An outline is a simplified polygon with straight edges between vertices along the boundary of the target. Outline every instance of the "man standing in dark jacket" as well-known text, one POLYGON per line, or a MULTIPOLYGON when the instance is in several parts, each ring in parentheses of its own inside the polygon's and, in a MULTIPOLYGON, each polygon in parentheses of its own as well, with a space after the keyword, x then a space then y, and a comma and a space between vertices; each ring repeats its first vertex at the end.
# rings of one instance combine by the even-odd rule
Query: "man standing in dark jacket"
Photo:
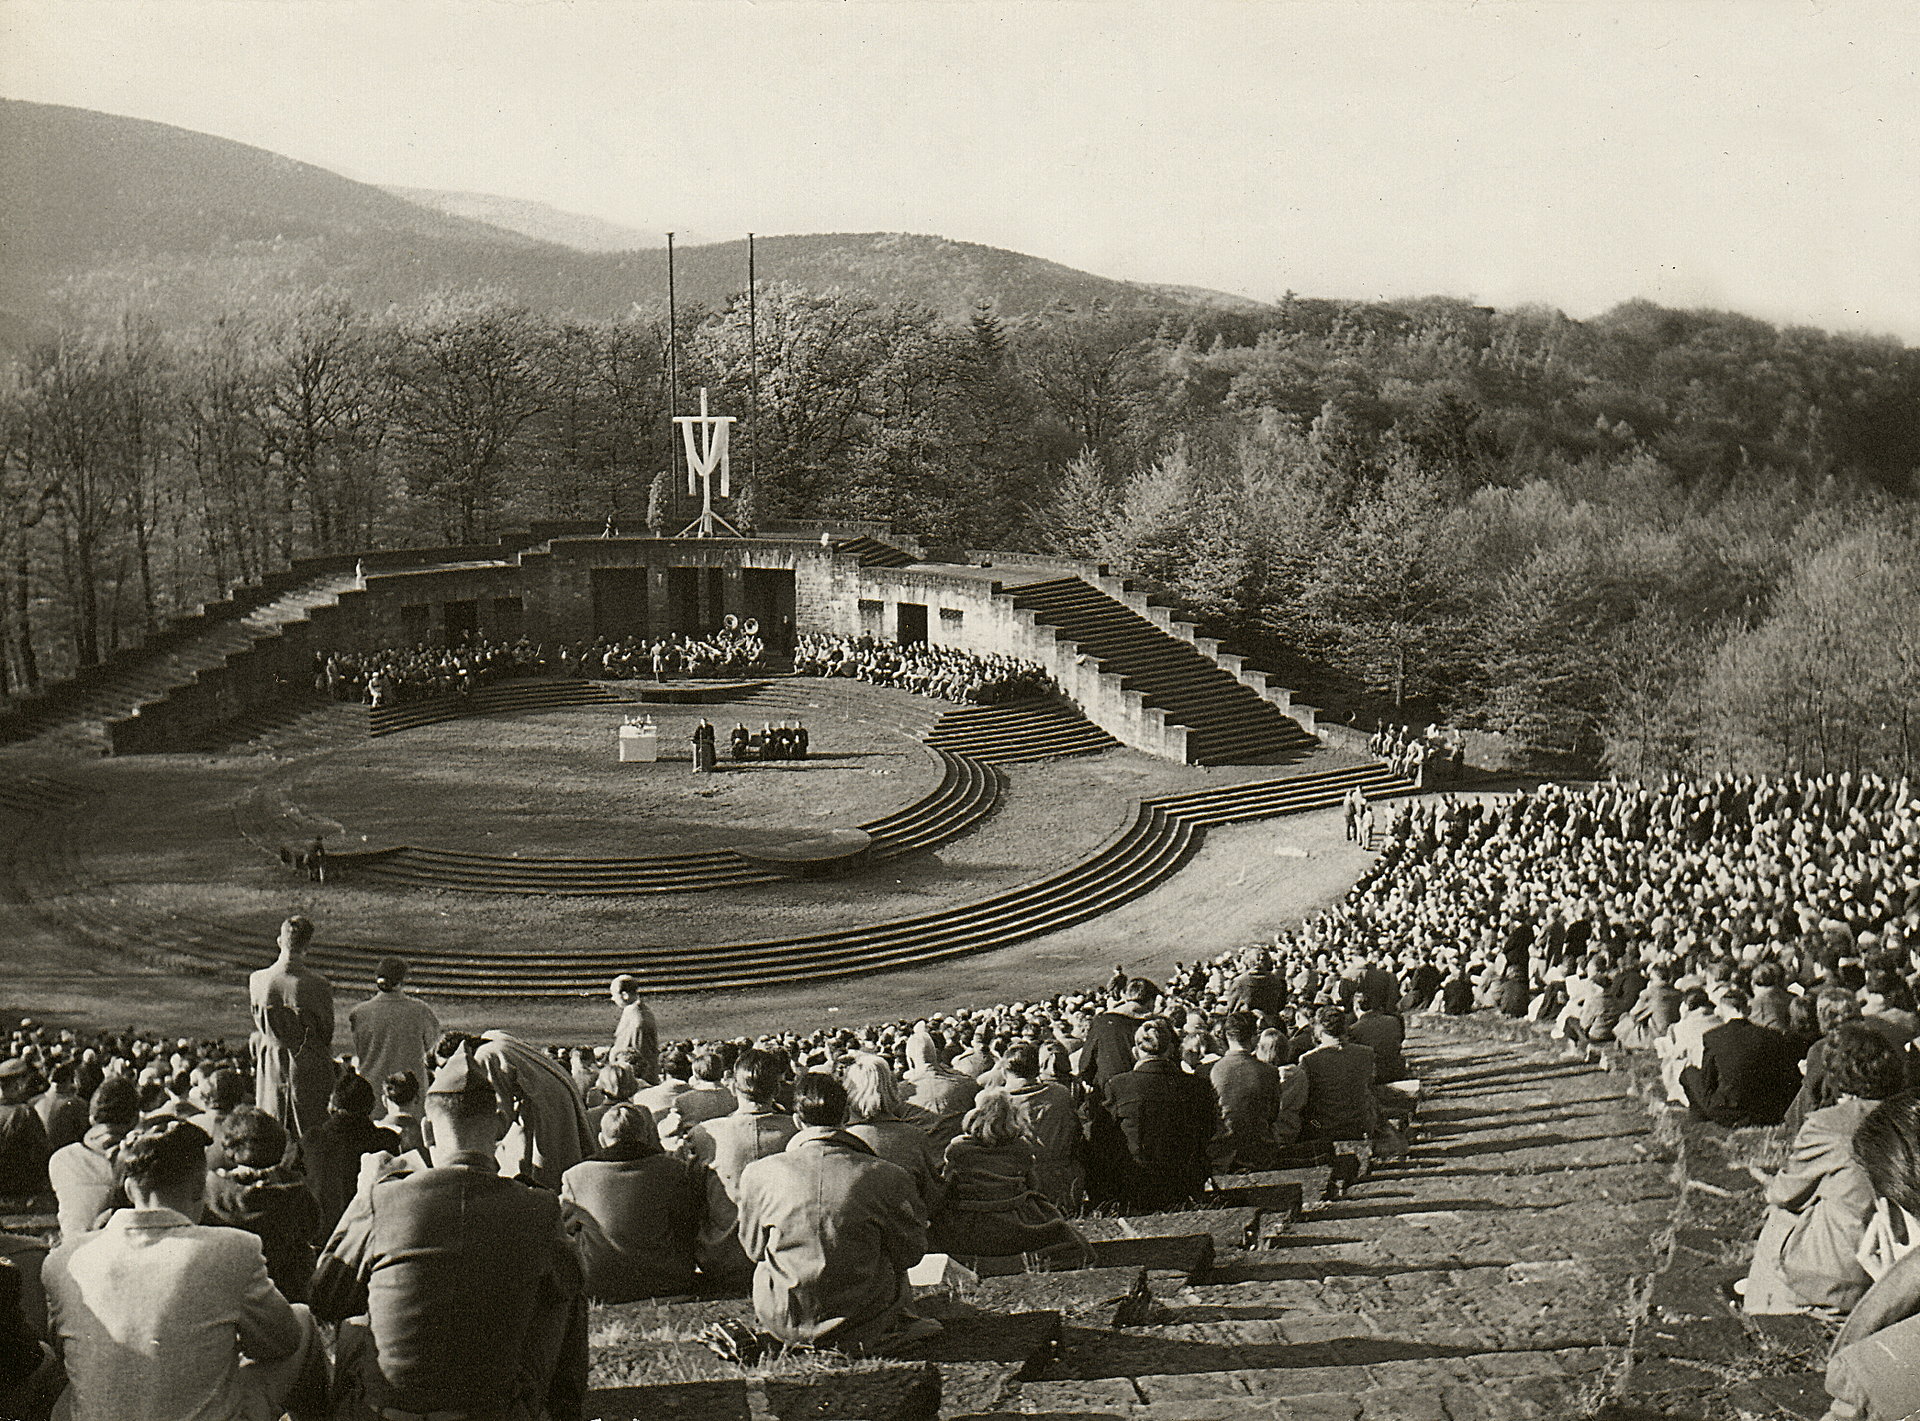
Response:
POLYGON ((1134 1068, 1107 1081, 1102 1104, 1124 1140, 1127 1156, 1120 1182, 1120 1194, 1127 1207, 1143 1210, 1169 1209, 1204 1192, 1211 1176, 1210 1151, 1219 1129, 1219 1114, 1213 1088, 1207 1079, 1184 1072, 1176 1060, 1180 1041, 1170 1025, 1157 1019, 1142 1023, 1135 1034, 1134 1068))
POLYGON ((1720 1001, 1724 1023, 1706 1032, 1702 1040, 1703 1066, 1683 1068, 1679 1077, 1695 1118, 1733 1127, 1776 1125, 1782 1121, 1800 1086, 1797 1054, 1786 1035, 1747 1020, 1748 999, 1739 990, 1728 990, 1720 1001))

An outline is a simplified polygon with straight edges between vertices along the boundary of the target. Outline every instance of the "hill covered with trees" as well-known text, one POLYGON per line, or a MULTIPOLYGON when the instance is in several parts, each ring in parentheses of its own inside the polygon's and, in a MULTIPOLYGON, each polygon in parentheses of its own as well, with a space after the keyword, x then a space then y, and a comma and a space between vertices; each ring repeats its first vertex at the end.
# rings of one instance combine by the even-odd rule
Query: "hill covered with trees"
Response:
MULTIPOLYGON (((0 255, 0 338, 19 348, 57 324, 62 306, 133 301, 170 324, 195 323, 325 286, 372 310, 411 302, 438 291, 483 289, 550 317, 598 320, 669 304, 665 249, 585 251, 452 213, 255 147, 171 126, 65 107, 0 100, 0 207, 9 217, 0 255)), ((871 233, 760 237, 755 246, 760 279, 924 304, 959 319, 980 299, 1014 316, 1061 303, 1178 310, 1230 299, 1110 280, 1013 252, 929 236, 871 233)), ((674 272, 678 298, 690 307, 718 308, 748 285, 745 238, 679 248, 674 272)))

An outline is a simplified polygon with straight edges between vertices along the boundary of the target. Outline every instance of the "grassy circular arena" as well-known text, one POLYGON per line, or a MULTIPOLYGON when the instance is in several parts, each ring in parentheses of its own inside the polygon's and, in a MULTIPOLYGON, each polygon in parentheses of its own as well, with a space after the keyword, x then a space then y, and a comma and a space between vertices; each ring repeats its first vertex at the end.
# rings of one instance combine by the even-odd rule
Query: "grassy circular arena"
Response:
MULTIPOLYGON (((907 804, 938 780, 938 766, 917 735, 945 706, 892 690, 838 687, 804 715, 822 759, 694 776, 686 759, 619 765, 611 743, 625 708, 596 706, 455 721, 367 741, 360 707, 326 707, 287 729, 220 753, 29 761, 0 752, 0 774, 45 773, 74 790, 73 808, 38 820, 0 822, 6 892, 0 911, 19 998, 47 1017, 225 1034, 244 1028, 244 973, 141 953, 141 935, 156 927, 209 924, 270 954, 275 925, 290 911, 308 914, 324 940, 392 952, 646 951, 648 944, 720 945, 942 912, 1074 865, 1131 822, 1138 799, 1275 774, 1270 765, 1201 770, 1126 750, 1005 768, 1006 789, 996 810, 956 839, 843 879, 647 897, 503 896, 359 883, 310 884, 271 854, 271 839, 425 843, 509 855, 665 854, 758 836, 769 842, 859 823, 907 804)), ((688 1031, 898 1015, 1081 988, 1105 977, 1116 962, 1150 973, 1243 943, 1339 896, 1365 861, 1341 841, 1336 816, 1318 814, 1216 830, 1200 853, 1169 880, 1116 912, 1012 947, 899 971, 790 987, 677 994, 666 1011, 688 1031)), ((609 1029, 603 1004, 440 997, 435 1003, 449 1023, 514 1028, 542 1040, 597 1040, 609 1029)), ((701 709, 658 707, 663 752, 680 755, 701 709)), ((738 719, 757 727, 750 705, 704 708, 722 733, 738 719)), ((342 1003, 357 999, 365 983, 337 981, 342 1003)))
POLYGON ((723 744, 718 772, 693 774, 689 738, 703 715, 700 707, 651 706, 661 760, 619 763, 615 747, 625 708, 596 705, 441 722, 313 757, 278 777, 270 788, 335 849, 413 845, 509 856, 590 858, 678 854, 784 842, 831 828, 856 825, 902 808, 938 784, 940 765, 913 737, 881 720, 837 720, 809 727, 812 741, 806 761, 731 762, 725 739, 736 720, 725 704, 705 709, 723 744))

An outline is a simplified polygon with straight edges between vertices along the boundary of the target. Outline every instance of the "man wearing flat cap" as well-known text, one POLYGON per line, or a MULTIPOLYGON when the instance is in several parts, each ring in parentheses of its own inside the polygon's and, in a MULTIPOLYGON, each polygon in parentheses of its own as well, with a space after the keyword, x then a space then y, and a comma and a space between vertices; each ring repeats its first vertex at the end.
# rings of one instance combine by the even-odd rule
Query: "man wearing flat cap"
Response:
POLYGON ((30 1102, 38 1084, 36 1070, 26 1059, 14 1058, 0 1062, 0 1197, 16 1198, 49 1192, 47 1166, 50 1152, 44 1125, 30 1102))
POLYGON ((348 1016, 359 1073, 379 1092, 390 1077, 411 1072, 422 1086, 428 1080, 427 1061, 442 1032, 434 1011, 424 1002, 404 991, 409 969, 406 961, 389 955, 378 964, 374 994, 351 1009, 348 1016))
POLYGON ((563 1226, 558 1196, 500 1175, 494 1149, 503 1129, 498 1098, 469 1049, 461 1048, 439 1068, 425 1098, 425 1135, 432 1166, 412 1173, 393 1167, 354 1198, 330 1240, 315 1271, 311 1304, 316 1317, 337 1323, 335 1415, 361 1421, 397 1417, 457 1417, 464 1421, 579 1421, 588 1383, 582 1266, 563 1226))

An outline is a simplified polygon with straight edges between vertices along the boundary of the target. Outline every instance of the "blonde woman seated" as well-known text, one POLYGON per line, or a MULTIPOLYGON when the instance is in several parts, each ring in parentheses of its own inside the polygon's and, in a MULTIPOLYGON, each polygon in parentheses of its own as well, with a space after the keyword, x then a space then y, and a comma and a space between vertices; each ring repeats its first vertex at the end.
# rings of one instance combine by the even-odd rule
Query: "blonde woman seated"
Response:
POLYGON ((843 1082, 849 1099, 846 1131, 867 1144, 877 1156, 908 1170, 930 1218, 936 1214, 945 1195, 942 1164, 926 1129, 932 1118, 901 1097, 892 1069, 885 1059, 873 1053, 858 1053, 844 1067, 843 1082))
POLYGON ((1036 1148, 1021 1132, 1013 1100, 1004 1089, 983 1090, 963 1122, 961 1134, 948 1145, 945 1158, 949 1181, 948 1200, 929 1231, 929 1248, 962 1257, 1026 1255, 1046 1267, 1071 1268, 1091 1266, 1092 1247, 1035 1185, 1036 1148))
POLYGON ((1777 1314, 1853 1307, 1872 1281, 1855 1258, 1874 1205, 1874 1189, 1854 1156, 1854 1136, 1879 1102, 1896 1093, 1904 1082, 1904 1062, 1887 1040, 1862 1022, 1840 1024, 1828 1040, 1828 1078, 1838 1097, 1835 1104, 1811 1113, 1796 1135, 1787 1164, 1764 1182, 1768 1207, 1756 1246, 1754 1262, 1744 1285, 1735 1284, 1748 1314, 1777 1314))

